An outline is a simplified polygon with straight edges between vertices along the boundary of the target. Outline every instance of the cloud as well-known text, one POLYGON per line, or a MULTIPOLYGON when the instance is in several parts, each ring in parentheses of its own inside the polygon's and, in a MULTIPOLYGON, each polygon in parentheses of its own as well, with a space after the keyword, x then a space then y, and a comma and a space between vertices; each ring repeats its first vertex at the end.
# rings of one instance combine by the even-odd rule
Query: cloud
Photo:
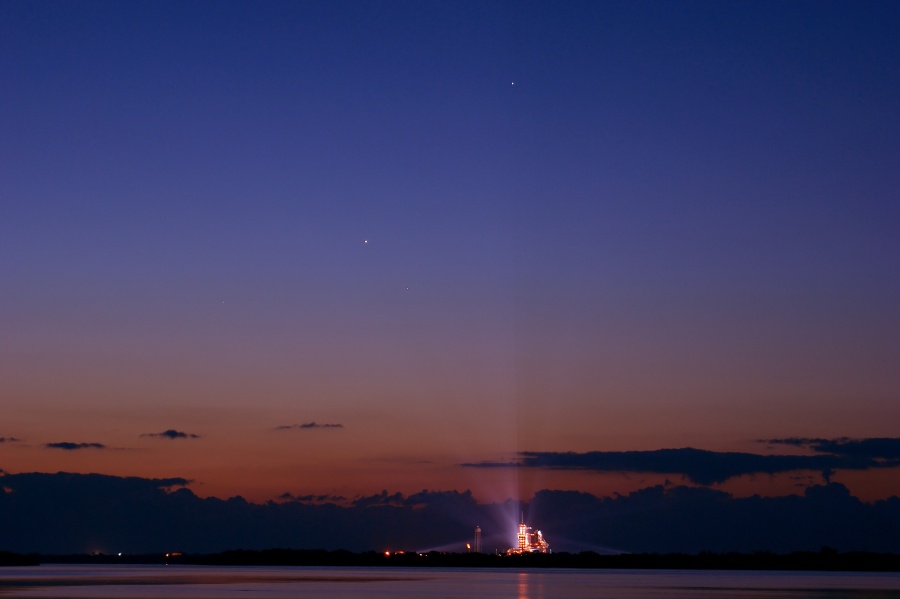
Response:
POLYGON ((159 433, 150 433, 142 434, 141 437, 146 437, 166 439, 195 439, 200 438, 200 435, 178 431, 173 429, 169 429, 159 433))
POLYGON ((275 427, 275 430, 297 430, 320 429, 340 429, 344 428, 344 424, 334 423, 325 423, 307 422, 309 423, 287 425, 283 425, 275 427))
POLYGON ((374 462, 388 464, 417 465, 426 465, 435 464, 434 460, 424 459, 407 456, 365 456, 359 458, 359 461, 366 462, 374 462))
POLYGON ((62 442, 58 442, 54 443, 49 443, 45 444, 45 448, 52 449, 59 449, 71 451, 73 450, 88 449, 107 449, 107 446, 101 443, 84 443, 62 442))
POLYGON ((776 445, 788 445, 807 448, 819 453, 851 457, 890 460, 900 460, 900 438, 872 438, 854 439, 843 437, 833 439, 815 438, 801 438, 793 437, 788 438, 760 440, 760 442, 776 445))
POLYGON ((317 495, 311 494, 296 496, 293 495, 289 492, 285 492, 277 498, 284 501, 291 501, 299 503, 322 505, 320 504, 342 504, 346 502, 346 497, 340 495, 322 494, 317 495))
POLYGON ((0 444, 5 443, 12 443, 19 442, 22 440, 21 439, 13 437, 0 437, 0 444))
POLYGON ((356 498, 353 502, 353 506, 359 508, 377 506, 393 506, 398 507, 403 505, 405 496, 400 493, 389 494, 385 489, 380 493, 363 497, 356 498))
POLYGON ((900 466, 900 459, 877 461, 865 455, 822 455, 806 456, 784 455, 767 455, 733 452, 717 452, 692 448, 641 451, 568 453, 546 452, 520 452, 516 460, 509 462, 492 462, 464 463, 462 467, 479 468, 535 468, 555 470, 584 470, 600 472, 632 472, 666 474, 681 474, 694 483, 705 485, 720 483, 732 478, 749 474, 774 474, 793 471, 814 471, 822 473, 827 481, 833 470, 864 470, 885 467, 900 466))

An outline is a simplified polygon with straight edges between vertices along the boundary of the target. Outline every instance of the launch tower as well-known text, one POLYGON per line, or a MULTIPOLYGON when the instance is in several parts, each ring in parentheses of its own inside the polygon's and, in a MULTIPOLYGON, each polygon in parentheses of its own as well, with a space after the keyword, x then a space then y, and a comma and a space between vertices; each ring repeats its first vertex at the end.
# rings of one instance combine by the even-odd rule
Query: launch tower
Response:
POLYGON ((518 526, 517 537, 517 546, 507 550, 507 555, 512 555, 530 553, 550 553, 550 548, 548 542, 544 539, 541 530, 534 531, 524 523, 524 515, 523 513, 518 526))

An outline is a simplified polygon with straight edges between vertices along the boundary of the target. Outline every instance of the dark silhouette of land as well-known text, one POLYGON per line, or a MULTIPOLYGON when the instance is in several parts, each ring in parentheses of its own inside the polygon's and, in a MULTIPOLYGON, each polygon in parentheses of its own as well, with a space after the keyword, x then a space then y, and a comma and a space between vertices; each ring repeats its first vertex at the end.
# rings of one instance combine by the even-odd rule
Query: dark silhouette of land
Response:
POLYGON ((412 552, 396 552, 392 553, 280 549, 256 550, 234 550, 211 554, 168 554, 114 555, 96 554, 48 555, 0 553, 0 565, 23 565, 43 563, 92 564, 148 564, 285 566, 425 567, 550 568, 731 570, 776 570, 900 572, 900 555, 889 553, 857 552, 838 552, 828 547, 816 552, 799 552, 779 554, 769 552, 739 553, 658 554, 654 553, 603 555, 593 552, 511 555, 476 553, 412 552))
POLYGON ((0 566, 26 566, 39 565, 40 561, 39 557, 35 555, 25 555, 4 551, 0 551, 0 566))

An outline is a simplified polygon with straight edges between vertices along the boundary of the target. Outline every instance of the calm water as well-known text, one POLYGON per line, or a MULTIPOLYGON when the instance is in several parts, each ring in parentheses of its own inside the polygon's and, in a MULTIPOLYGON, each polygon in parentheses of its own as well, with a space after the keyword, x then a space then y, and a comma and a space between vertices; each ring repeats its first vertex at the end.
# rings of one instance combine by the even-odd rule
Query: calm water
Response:
POLYGON ((324 599, 391 598, 454 599, 458 598, 513 599, 650 599, 654 598, 797 599, 900 599, 900 574, 777 572, 701 572, 654 570, 635 571, 613 570, 548 570, 521 572, 505 570, 423 569, 145 566, 100 567, 94 566, 50 566, 0 569, 0 595, 3 599, 17 597, 45 598, 198 599, 247 599, 320 598, 324 599))

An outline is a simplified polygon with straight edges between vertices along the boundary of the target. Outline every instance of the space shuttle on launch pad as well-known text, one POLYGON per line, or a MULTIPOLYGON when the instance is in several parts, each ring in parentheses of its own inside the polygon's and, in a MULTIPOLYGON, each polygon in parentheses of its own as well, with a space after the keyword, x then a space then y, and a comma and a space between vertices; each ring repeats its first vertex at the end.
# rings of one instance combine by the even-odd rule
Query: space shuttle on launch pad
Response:
POLYGON ((533 530, 524 523, 524 512, 521 516, 517 536, 517 546, 510 548, 506 551, 506 555, 514 555, 530 553, 551 553, 548 542, 544 538, 540 530, 533 530))

